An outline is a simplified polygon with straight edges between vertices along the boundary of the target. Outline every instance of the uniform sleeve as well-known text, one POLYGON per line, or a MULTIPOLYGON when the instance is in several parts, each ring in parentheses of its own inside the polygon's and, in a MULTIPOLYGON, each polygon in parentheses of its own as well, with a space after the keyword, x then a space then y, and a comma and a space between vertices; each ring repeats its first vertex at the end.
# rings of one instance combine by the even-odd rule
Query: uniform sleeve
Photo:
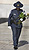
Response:
POLYGON ((11 23, 12 11, 11 12, 9 15, 8 22, 8 26, 11 26, 11 23))
MULTIPOLYGON (((25 10, 24 12, 23 10, 24 16, 26 16, 25 10)), ((27 19, 24 17, 23 20, 24 21, 27 19)))
POLYGON ((24 17, 23 20, 24 21, 27 19, 24 17))

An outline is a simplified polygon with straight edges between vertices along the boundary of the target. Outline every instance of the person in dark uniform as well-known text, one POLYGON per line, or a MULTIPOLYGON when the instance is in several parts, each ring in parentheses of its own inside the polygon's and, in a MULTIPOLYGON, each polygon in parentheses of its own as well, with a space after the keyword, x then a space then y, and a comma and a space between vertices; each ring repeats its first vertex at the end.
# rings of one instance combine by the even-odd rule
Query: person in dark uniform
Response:
POLYGON ((11 11, 11 12, 8 19, 8 27, 9 25, 12 30, 13 34, 13 38, 14 50, 17 50, 18 48, 18 41, 21 33, 22 27, 22 23, 25 19, 25 16, 22 20, 22 18, 18 18, 18 17, 21 12, 25 12, 21 9, 23 6, 23 4, 19 1, 17 1, 17 2, 13 4, 16 8, 12 10, 11 11), (19 25, 18 23, 19 19, 21 21, 19 25))

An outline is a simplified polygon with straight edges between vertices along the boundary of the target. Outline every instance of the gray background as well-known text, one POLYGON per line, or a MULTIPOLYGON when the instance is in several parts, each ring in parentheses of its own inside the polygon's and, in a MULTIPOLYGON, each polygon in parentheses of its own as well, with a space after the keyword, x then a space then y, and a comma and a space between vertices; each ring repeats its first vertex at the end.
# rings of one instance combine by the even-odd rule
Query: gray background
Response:
MULTIPOLYGON (((8 18, 11 10, 14 8, 16 8, 11 4, 0 4, 0 18, 8 18)), ((26 12, 26 14, 29 13, 29 5, 24 5, 23 8, 23 10, 27 11, 26 12)))

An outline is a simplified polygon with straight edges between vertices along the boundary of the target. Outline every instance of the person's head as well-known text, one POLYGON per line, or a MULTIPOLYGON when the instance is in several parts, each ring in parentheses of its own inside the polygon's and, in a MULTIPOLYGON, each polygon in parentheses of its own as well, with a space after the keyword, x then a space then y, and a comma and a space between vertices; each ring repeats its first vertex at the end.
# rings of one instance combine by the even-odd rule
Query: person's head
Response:
POLYGON ((20 2, 18 1, 12 5, 14 5, 14 8, 15 6, 17 10, 18 10, 23 7, 23 4, 20 2))

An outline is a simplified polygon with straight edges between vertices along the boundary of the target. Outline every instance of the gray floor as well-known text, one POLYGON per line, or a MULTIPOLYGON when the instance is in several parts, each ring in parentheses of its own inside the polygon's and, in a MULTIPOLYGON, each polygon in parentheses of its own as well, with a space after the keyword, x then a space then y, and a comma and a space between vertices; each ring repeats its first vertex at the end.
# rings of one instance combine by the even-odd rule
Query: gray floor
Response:
MULTIPOLYGON (((14 50, 13 47, 13 41, 12 36, 13 38, 12 31, 13 30, 8 29, 8 22, 7 22, 0 24, 0 50, 14 50)), ((21 34, 19 39, 18 46, 18 50, 29 50, 29 19, 27 19, 27 21, 26 19, 24 23, 23 21, 23 26, 21 34)))

